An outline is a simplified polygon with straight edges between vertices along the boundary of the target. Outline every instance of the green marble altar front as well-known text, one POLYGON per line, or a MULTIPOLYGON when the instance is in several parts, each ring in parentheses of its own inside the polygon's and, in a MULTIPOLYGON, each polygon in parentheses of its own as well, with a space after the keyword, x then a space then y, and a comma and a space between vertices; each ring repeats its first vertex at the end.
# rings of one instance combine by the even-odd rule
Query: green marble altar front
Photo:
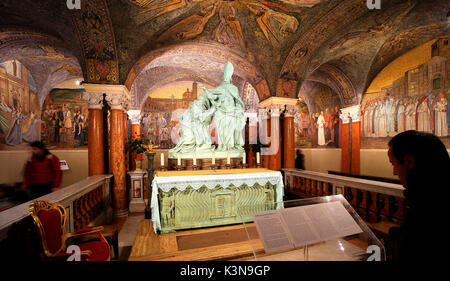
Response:
POLYGON ((281 206, 273 203, 283 201, 283 182, 281 173, 265 170, 265 172, 255 173, 196 175, 189 175, 162 177, 155 176, 152 186, 152 219, 155 233, 166 233, 178 230, 240 223, 253 220, 252 214, 259 211, 275 209, 275 205, 281 206))

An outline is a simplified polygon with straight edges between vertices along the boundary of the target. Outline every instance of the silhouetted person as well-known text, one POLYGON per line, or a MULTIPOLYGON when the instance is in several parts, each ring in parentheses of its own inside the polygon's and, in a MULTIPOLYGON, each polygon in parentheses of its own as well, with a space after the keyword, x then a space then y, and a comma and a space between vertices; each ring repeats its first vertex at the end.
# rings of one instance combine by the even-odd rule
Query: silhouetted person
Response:
POLYGON ((402 184, 405 188, 404 192, 407 208, 405 218, 400 228, 392 228, 390 232, 391 238, 398 239, 398 258, 402 261, 420 261, 428 259, 436 259, 438 253, 445 253, 446 242, 441 240, 442 236, 443 226, 447 224, 448 211, 449 187, 450 159, 445 146, 440 139, 432 134, 410 130, 399 134, 392 138, 389 143, 388 157, 393 166, 394 175, 398 175, 402 184), (438 243, 432 243, 436 238, 438 243))
POLYGON ((295 168, 298 169, 303 169, 303 170, 305 169, 304 164, 304 156, 301 152, 301 150, 297 150, 296 154, 297 154, 295 161, 295 168))
POLYGON ((29 201, 57 190, 61 184, 62 176, 62 172, 60 168, 59 159, 48 151, 45 146, 41 141, 36 141, 30 144, 32 153, 31 159, 27 161, 25 168, 23 187, 21 188, 28 190, 30 194, 29 201))

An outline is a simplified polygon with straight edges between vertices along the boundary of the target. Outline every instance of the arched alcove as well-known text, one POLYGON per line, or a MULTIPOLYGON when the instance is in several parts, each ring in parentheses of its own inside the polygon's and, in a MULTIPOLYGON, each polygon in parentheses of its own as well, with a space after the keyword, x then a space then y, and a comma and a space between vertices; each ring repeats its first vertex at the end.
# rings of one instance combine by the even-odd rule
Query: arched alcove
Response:
POLYGON ((435 134, 441 138, 446 145, 450 143, 448 139, 448 126, 450 119, 448 115, 449 103, 450 74, 448 70, 448 49, 448 37, 441 37, 430 41, 411 50, 394 60, 379 72, 371 82, 367 91, 363 96, 361 104, 361 115, 362 119, 361 132, 362 148, 385 148, 389 139, 399 133, 408 130, 417 130, 435 134))

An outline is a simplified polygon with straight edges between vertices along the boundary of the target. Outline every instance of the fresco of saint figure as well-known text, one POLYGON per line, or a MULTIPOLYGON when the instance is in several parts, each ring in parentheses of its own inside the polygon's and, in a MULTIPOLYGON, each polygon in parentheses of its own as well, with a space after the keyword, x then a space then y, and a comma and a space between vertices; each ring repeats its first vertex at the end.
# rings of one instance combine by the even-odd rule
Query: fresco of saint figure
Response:
POLYGON ((325 137, 325 117, 324 119, 323 111, 321 111, 320 115, 319 115, 317 120, 318 136, 318 145, 321 146, 325 145, 326 144, 325 137))

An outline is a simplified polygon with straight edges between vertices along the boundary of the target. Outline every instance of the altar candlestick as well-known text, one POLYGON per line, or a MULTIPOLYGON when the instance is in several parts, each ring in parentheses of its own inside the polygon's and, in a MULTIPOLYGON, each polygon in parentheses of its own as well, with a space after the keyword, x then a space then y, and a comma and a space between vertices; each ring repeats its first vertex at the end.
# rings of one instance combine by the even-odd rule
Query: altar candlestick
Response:
POLYGON ((256 155, 257 157, 257 164, 260 164, 260 154, 258 151, 256 155))
POLYGON ((245 164, 246 164, 246 154, 244 150, 243 154, 242 163, 245 164))
POLYGON ((230 165, 230 154, 231 153, 227 152, 227 164, 230 165))
POLYGON ((176 155, 178 156, 177 163, 178 166, 181 166, 181 155, 180 154, 176 155))
POLYGON ((215 165, 215 154, 213 151, 212 156, 212 165, 215 165))
POLYGON ((196 157, 196 153, 194 153, 193 156, 193 165, 196 166, 197 164, 196 157))
POLYGON ((161 165, 163 168, 164 164, 164 153, 161 153, 161 165))

